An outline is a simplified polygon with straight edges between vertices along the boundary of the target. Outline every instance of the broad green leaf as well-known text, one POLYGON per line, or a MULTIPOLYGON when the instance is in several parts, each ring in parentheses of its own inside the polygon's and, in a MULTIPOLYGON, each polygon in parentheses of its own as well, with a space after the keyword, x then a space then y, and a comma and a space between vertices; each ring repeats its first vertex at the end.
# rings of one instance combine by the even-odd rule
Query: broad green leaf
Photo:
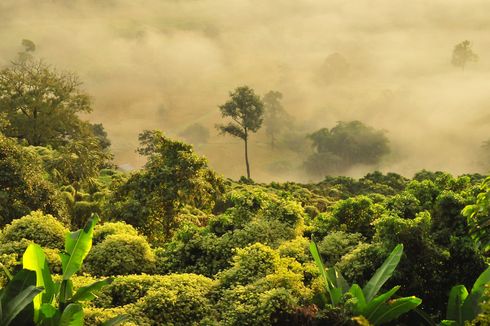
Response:
POLYGON ((61 283, 59 293, 59 302, 63 304, 68 302, 72 297, 73 293, 73 284, 72 280, 62 280, 61 283))
POLYGON ((60 314, 59 310, 55 308, 52 304, 45 303, 41 305, 40 314, 40 321, 41 319, 40 325, 43 326, 57 326, 59 323, 60 314))
POLYGON ((31 285, 19 292, 14 298, 10 298, 5 308, 2 312, 2 320, 0 324, 3 326, 7 326, 30 304, 31 304, 34 297, 44 290, 31 285))
POLYGON ((398 244, 389 256, 384 262, 381 267, 377 269, 375 273, 363 289, 364 294, 367 302, 369 303, 376 295, 381 288, 387 280, 391 277, 399 262, 403 251, 403 244, 398 244))
MULTIPOLYGON (((4 307, 16 296, 25 289, 31 286, 36 286, 36 273, 30 270, 22 269, 14 275, 12 279, 1 292, 1 302, 0 306, 4 307)), ((34 306, 31 302, 16 316, 14 320, 17 324, 30 321, 32 322, 34 317, 34 306)))
POLYGON ((129 319, 129 315, 119 315, 103 323, 102 326, 115 326, 119 324, 128 320, 129 319))
POLYGON ((362 314, 366 306, 366 302, 363 291, 362 291, 361 287, 357 284, 353 284, 349 290, 349 293, 357 300, 354 309, 354 314, 362 314))
POLYGON ((59 326, 83 326, 84 316, 83 309, 81 304, 69 304, 64 310, 62 314, 60 319, 59 326))
POLYGON ((462 308, 464 302, 468 295, 467 288, 463 285, 457 285, 452 288, 450 292, 449 297, 446 315, 446 320, 455 320, 458 324, 463 325, 462 308))
POLYGON ((54 290, 55 290, 54 284, 45 255, 41 247, 36 244, 30 244, 23 255, 23 268, 36 272, 36 286, 44 288, 44 291, 34 299, 34 320, 39 321, 39 310, 43 302, 44 303, 51 303, 55 294, 54 290))
POLYGON ((379 325, 396 319, 403 314, 409 311, 415 309, 423 301, 419 298, 413 296, 411 297, 405 297, 397 299, 387 303, 383 303, 382 306, 369 322, 375 325, 379 325))
POLYGON ((341 293, 343 294, 348 291, 349 287, 348 283, 346 281, 338 270, 334 268, 327 268, 327 276, 332 285, 336 288, 340 289, 341 293))
POLYGON ((97 297, 94 294, 94 292, 100 291, 103 287, 112 283, 113 282, 113 278, 109 278, 107 279, 95 282, 91 285, 82 287, 78 289, 71 299, 72 302, 84 301, 88 301, 92 300, 97 297))
POLYGON ((480 310, 480 303, 484 290, 485 285, 490 282, 490 267, 488 267, 478 278, 475 282, 470 293, 467 297, 462 306, 462 317, 463 321, 469 321, 474 319, 479 314, 480 310))
POLYGON ((95 214, 94 217, 88 221, 85 227, 75 232, 67 233, 65 240, 65 252, 60 254, 62 262, 63 276, 63 280, 68 280, 73 275, 80 270, 84 259, 88 254, 92 246, 93 229, 98 220, 98 218, 95 214))
POLYGON ((310 246, 310 251, 319 270, 321 276, 325 284, 327 290, 330 296, 330 300, 333 305, 337 305, 341 300, 342 296, 348 288, 347 282, 344 279, 340 273, 333 268, 329 269, 325 268, 315 243, 311 241, 310 246))
POLYGON ((374 298, 371 302, 367 303, 366 307, 363 313, 364 316, 370 321, 383 306, 383 304, 387 301, 399 290, 400 286, 395 286, 390 290, 374 298))

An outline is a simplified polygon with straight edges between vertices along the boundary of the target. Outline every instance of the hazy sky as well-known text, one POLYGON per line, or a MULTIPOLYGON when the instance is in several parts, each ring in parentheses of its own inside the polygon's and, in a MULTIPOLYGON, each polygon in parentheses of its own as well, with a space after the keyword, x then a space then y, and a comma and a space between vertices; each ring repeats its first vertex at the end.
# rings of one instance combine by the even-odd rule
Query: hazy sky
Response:
MULTIPOLYGON (((240 85, 251 85, 260 95, 274 89, 284 94, 284 106, 306 133, 322 127, 331 127, 339 120, 360 120, 376 128, 386 130, 394 153, 378 168, 410 175, 423 168, 444 170, 460 173, 479 170, 478 153, 482 141, 490 138, 490 67, 489 60, 490 2, 481 0, 411 0, 355 0, 147 0, 0 0, 0 65, 6 65, 21 50, 20 41, 26 37, 37 44, 36 55, 60 69, 76 72, 84 82, 84 87, 94 98, 94 112, 88 118, 95 122, 102 122, 108 131, 118 163, 139 166, 143 161, 134 153, 138 133, 147 128, 160 128, 173 137, 190 125, 198 122, 211 129, 211 142, 196 149, 208 157, 212 166, 224 175, 236 177, 244 173, 241 143, 233 138, 218 136, 214 126, 220 119, 217 106, 226 101, 229 91, 240 85), (453 45, 469 39, 481 60, 462 71, 450 64, 453 45), (349 66, 340 77, 325 74, 325 58, 338 52, 349 66)), ((252 176, 260 180, 304 179, 300 172, 302 157, 294 153, 269 151, 263 134, 257 134, 251 145, 252 176), (273 168, 280 164, 290 166, 281 175, 273 168)), ((350 172, 356 175, 364 173, 367 167, 350 172)))

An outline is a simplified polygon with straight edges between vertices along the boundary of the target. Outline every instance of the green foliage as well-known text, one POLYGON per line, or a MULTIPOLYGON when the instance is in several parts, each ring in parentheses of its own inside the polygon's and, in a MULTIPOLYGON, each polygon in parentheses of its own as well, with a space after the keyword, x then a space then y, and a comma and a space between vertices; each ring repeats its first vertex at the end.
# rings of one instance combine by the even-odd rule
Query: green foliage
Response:
POLYGON ((32 303, 33 298, 37 296, 42 290, 42 288, 36 286, 36 276, 33 272, 23 269, 16 274, 5 287, 0 290, 0 324, 7 326, 12 325, 27 324, 31 323, 33 317, 34 311, 32 303))
POLYGON ((310 250, 317 265, 327 291, 329 295, 330 303, 335 306, 339 305, 343 300, 344 294, 348 292, 354 298, 346 304, 351 304, 353 313, 365 317, 368 321, 374 325, 380 325, 395 320, 400 316, 414 309, 423 301, 413 296, 394 299, 389 299, 398 291, 399 286, 394 287, 390 291, 377 295, 380 290, 389 278, 391 277, 399 262, 403 252, 403 245, 397 245, 388 257, 362 289, 359 285, 353 284, 348 290, 348 285, 340 273, 334 268, 325 268, 316 245, 313 241, 310 245, 310 250))
POLYGON ((137 235, 121 234, 117 234, 109 236, 95 246, 87 259, 85 266, 87 271, 93 275, 103 276, 116 275, 138 274, 151 272, 154 268, 155 260, 154 254, 145 238, 137 235))
POLYGON ((339 122, 336 126, 331 129, 323 128, 308 136, 313 141, 313 147, 315 151, 305 162, 305 168, 311 175, 324 177, 326 175, 340 173, 357 164, 368 164, 370 165, 379 163, 382 157, 390 152, 388 140, 382 131, 378 131, 365 125, 359 121, 353 121, 349 122, 339 122))
POLYGON ((481 185, 480 191, 474 204, 467 205, 461 213, 467 218, 467 220, 471 235, 482 249, 483 251, 487 251, 490 247, 490 229, 489 225, 490 217, 490 177, 488 177, 481 185))
POLYGON ((0 134, 0 225, 4 225, 19 217, 24 216, 35 210, 41 210, 46 213, 51 214, 63 221, 67 221, 66 209, 62 198, 50 182, 44 179, 45 172, 38 156, 32 151, 19 145, 14 141, 0 134))
POLYGON ((349 233, 342 231, 333 231, 323 238, 318 244, 318 250, 321 255, 323 259, 329 266, 334 265, 341 260, 342 257, 350 252, 360 243, 364 242, 365 238, 361 234, 357 233, 349 233))
POLYGON ((50 214, 44 214, 40 211, 34 211, 32 213, 14 221, 3 229, 0 242, 5 243, 17 241, 24 239, 30 240, 46 248, 58 249, 62 249, 64 244, 64 237, 68 229, 50 214))
POLYGON ((27 60, 16 62, 0 71, 0 112, 6 112, 10 125, 5 131, 8 136, 25 139, 31 145, 38 146, 50 145, 57 146, 65 143, 69 140, 80 137, 84 134, 84 123, 76 114, 91 111, 89 96, 80 90, 81 83, 75 75, 67 73, 60 73, 56 71, 42 61, 32 60, 27 60))
POLYGON ((216 174, 208 169, 206 160, 194 153, 191 146, 183 143, 171 140, 158 131, 147 131, 140 135, 141 147, 138 152, 148 156, 148 160, 143 171, 133 174, 126 183, 117 190, 109 204, 109 215, 115 219, 124 221, 134 226, 152 242, 160 242, 171 237, 178 225, 176 218, 179 212, 188 205, 195 207, 203 211, 210 211, 223 190, 223 182, 216 174))
POLYGON ((112 235, 120 235, 137 236, 138 233, 134 227, 124 222, 106 222, 96 226, 94 230, 93 239, 93 244, 95 245, 102 242, 108 237, 112 235))
POLYGON ((214 281, 203 276, 190 274, 173 274, 161 278, 155 286, 149 289, 145 296, 140 299, 135 305, 138 312, 151 320, 151 325, 181 325, 183 326, 199 324, 202 320, 215 314, 213 306, 210 299, 215 285, 214 281))
POLYGON ((231 268, 218 275, 222 292, 219 307, 223 324, 242 325, 272 325, 281 320, 286 320, 294 315, 296 310, 301 303, 307 302, 311 297, 309 290, 304 285, 301 265, 290 258, 281 258, 277 252, 266 246, 258 243, 237 251, 237 255, 233 257, 233 263, 231 268))
POLYGON ((294 201, 282 198, 276 194, 267 192, 263 188, 247 186, 240 186, 226 194, 222 202, 218 203, 217 208, 223 212, 217 216, 211 217, 207 226, 201 228, 190 225, 185 225, 178 230, 171 242, 165 244, 164 249, 157 251, 159 273, 182 272, 192 272, 211 276, 229 266, 229 260, 233 255, 233 248, 242 248, 258 242, 277 248, 283 241, 296 238, 301 232, 303 228, 304 212, 300 205, 294 201))
POLYGON ((372 200, 365 196, 358 196, 358 197, 346 199, 338 202, 333 208, 332 215, 341 225, 345 225, 346 231, 353 233, 360 233, 368 238, 372 236, 374 232, 372 225, 372 222, 380 216, 382 212, 382 207, 373 203, 372 200))
POLYGON ((450 324, 459 326, 466 325, 466 323, 475 319, 481 311, 481 303, 485 302, 488 298, 485 294, 485 287, 490 281, 490 266, 478 277, 469 293, 468 292, 464 285, 457 285, 452 288, 450 294, 447 308, 446 319, 442 323, 452 323, 450 324))
MULTIPOLYGON (((95 219, 88 222, 85 228, 71 233, 67 233, 65 241, 65 251, 60 254, 62 263, 62 275, 60 281, 54 282, 50 272, 46 256, 41 248, 35 244, 31 244, 26 250, 23 256, 23 268, 35 272, 35 285, 43 290, 32 299, 33 307, 33 319, 36 324, 47 325, 83 325, 83 307, 81 302, 93 300, 96 296, 93 294, 106 285, 112 282, 112 279, 98 281, 86 286, 79 287, 75 293, 73 291, 73 283, 71 278, 75 273, 79 271, 84 259, 90 250, 92 241, 93 229, 97 221, 97 216, 95 219)), ((121 317, 110 323, 115 325, 125 319, 121 317)))

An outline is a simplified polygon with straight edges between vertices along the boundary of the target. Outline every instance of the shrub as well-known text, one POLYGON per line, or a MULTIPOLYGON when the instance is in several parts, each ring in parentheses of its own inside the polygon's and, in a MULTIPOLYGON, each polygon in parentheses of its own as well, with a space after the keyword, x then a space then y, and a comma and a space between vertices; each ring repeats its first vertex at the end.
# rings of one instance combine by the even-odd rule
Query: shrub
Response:
POLYGON ((313 219, 312 224, 312 232, 315 238, 322 238, 334 230, 338 230, 340 226, 338 220, 329 213, 320 213, 313 219))
POLYGON ((129 320, 117 325, 120 326, 151 326, 151 321, 146 318, 142 316, 137 316, 137 311, 133 305, 129 305, 125 307, 121 307, 106 309, 103 308, 89 307, 84 308, 84 324, 92 326, 102 326, 106 321, 119 315, 130 315, 129 320))
POLYGON ((168 325, 183 326, 199 324, 204 319, 214 316, 215 312, 210 298, 215 285, 214 281, 203 276, 192 274, 174 274, 161 277, 157 285, 150 289, 135 305, 141 315, 145 316, 151 320, 151 325, 168 325))
POLYGON ((338 202, 333 209, 332 216, 338 220, 340 224, 346 225, 346 230, 350 233, 360 233, 368 238, 373 235, 373 228, 371 223, 381 215, 382 211, 382 207, 379 205, 373 204, 372 200, 365 196, 358 196, 358 197, 346 199, 338 202))
POLYGON ((323 240, 318 243, 318 249, 325 262, 329 265, 333 265, 338 262, 341 258, 352 250, 360 243, 364 241, 365 239, 361 234, 357 233, 347 233, 343 231, 334 231, 326 236, 323 240))
POLYGON ((94 246, 86 261, 86 270, 93 275, 101 276, 116 275, 139 274, 147 272, 151 272, 154 268, 155 260, 154 254, 145 238, 141 236, 117 234, 108 237, 98 245, 94 246))
POLYGON ((41 211, 34 211, 32 213, 14 221, 5 227, 2 233, 2 242, 4 243, 18 241, 22 239, 30 240, 43 247, 62 249, 64 246, 64 242, 65 234, 69 231, 60 222, 51 215, 42 213, 41 211))
POLYGON ((411 193, 407 192, 404 192, 393 196, 389 198, 385 201, 385 206, 387 210, 393 214, 403 218, 414 218, 416 214, 422 210, 419 200, 411 193))
POLYGON ((299 263, 306 263, 310 261, 309 250, 309 240, 304 237, 297 237, 297 238, 284 242, 278 247, 278 251, 281 257, 288 257, 296 259, 299 263))
POLYGON ((104 240, 109 236, 118 234, 134 236, 138 236, 138 233, 134 227, 124 222, 106 222, 96 226, 94 230, 93 241, 94 245, 100 243, 104 240))
POLYGON ((232 267, 219 275, 220 281, 223 287, 230 287, 234 285, 246 285, 275 272, 278 268, 280 263, 280 257, 278 253, 271 248, 260 243, 256 243, 243 249, 237 249, 236 254, 233 258, 232 267))
POLYGON ((352 283, 365 284, 371 277, 376 270, 383 262, 387 255, 387 249, 379 243, 370 244, 362 243, 355 247, 352 251, 342 257, 342 259, 336 265, 336 266, 345 278, 352 283))

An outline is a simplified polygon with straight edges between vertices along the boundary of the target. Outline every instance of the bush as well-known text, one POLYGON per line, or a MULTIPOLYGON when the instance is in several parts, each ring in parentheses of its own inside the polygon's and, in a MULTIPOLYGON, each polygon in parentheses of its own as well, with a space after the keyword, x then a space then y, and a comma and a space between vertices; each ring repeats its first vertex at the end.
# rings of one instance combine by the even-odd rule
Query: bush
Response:
POLYGON ((279 253, 281 257, 289 257, 294 259, 301 263, 306 263, 311 261, 309 249, 309 245, 310 241, 306 238, 302 237, 297 237, 295 239, 283 242, 278 248, 279 253))
POLYGON ((203 276, 192 274, 174 274, 161 277, 156 285, 148 290, 145 296, 140 299, 135 305, 140 314, 151 320, 151 325, 168 325, 183 326, 200 324, 203 319, 211 318, 216 315, 210 298, 213 293, 215 282, 212 280, 203 276))
POLYGON ((355 247, 352 251, 342 257, 341 261, 336 264, 336 266, 349 283, 365 284, 369 280, 376 270, 381 265, 388 254, 387 249, 382 245, 378 243, 369 244, 361 243, 355 247))
POLYGON ((84 325, 97 326, 102 326, 104 322, 119 315, 123 315, 125 314, 129 315, 129 320, 117 325, 122 326, 147 326, 151 325, 150 320, 140 316, 136 316, 136 310, 133 305, 129 305, 125 307, 121 307, 106 309, 102 308, 90 307, 84 307, 84 325))
POLYGON ((347 233, 343 231, 334 231, 328 235, 322 240, 318 243, 318 249, 326 264, 329 265, 333 265, 339 261, 345 255, 354 249, 357 245, 365 240, 365 239, 361 234, 357 233, 347 233))
POLYGON ((369 197, 363 196, 357 196, 357 197, 339 201, 333 208, 332 216, 338 220, 340 224, 346 225, 346 230, 350 233, 360 233, 369 238, 373 235, 374 231, 371 223, 381 215, 382 211, 382 206, 373 203, 369 197))
POLYGON ((403 218, 410 218, 408 219, 414 218, 416 214, 422 210, 420 202, 412 193, 404 192, 393 196, 389 198, 385 201, 385 206, 387 210, 393 214, 403 218))
POLYGON ((230 287, 236 285, 246 285, 275 272, 278 268, 280 263, 280 257, 278 253, 271 248, 260 243, 256 243, 243 249, 237 249, 236 254, 233 258, 232 267, 219 275, 220 281, 223 287, 230 287))
POLYGON ((69 230, 66 228, 56 219, 52 215, 44 214, 40 211, 36 211, 19 219, 15 220, 3 229, 1 242, 4 243, 18 241, 22 239, 30 240, 43 247, 48 248, 64 249, 64 239, 66 234, 69 230))
POLYGON ((93 239, 93 244, 95 245, 102 242, 104 240, 109 236, 118 234, 123 235, 137 236, 139 234, 134 227, 124 222, 106 222, 96 226, 94 230, 93 239))
POLYGON ((154 254, 148 243, 144 237, 131 235, 116 234, 108 237, 98 245, 94 246, 87 258, 85 266, 87 271, 93 275, 101 276, 116 275, 139 274, 153 271, 155 264, 155 259, 154 254))

